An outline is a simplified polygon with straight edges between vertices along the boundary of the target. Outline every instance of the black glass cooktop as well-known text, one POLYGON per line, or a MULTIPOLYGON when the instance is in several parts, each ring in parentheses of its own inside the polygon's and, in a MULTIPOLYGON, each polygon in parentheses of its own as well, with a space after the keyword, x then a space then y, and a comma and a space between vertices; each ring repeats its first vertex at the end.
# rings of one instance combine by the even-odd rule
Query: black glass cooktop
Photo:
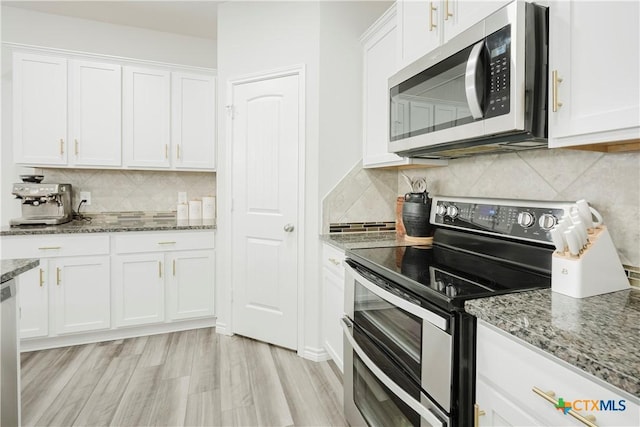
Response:
POLYGON ((534 246, 448 230, 437 230, 433 245, 352 249, 347 252, 347 257, 364 268, 358 270, 371 280, 377 281, 381 278, 399 285, 422 299, 448 309, 462 308, 465 300, 495 295, 551 287, 550 265, 552 249, 534 246))

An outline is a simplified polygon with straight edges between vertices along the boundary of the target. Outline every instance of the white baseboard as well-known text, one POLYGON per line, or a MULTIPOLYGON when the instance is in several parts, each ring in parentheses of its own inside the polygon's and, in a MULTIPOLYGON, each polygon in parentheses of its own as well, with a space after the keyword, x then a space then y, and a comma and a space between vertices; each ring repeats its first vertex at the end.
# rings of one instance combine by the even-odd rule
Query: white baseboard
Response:
POLYGON ((325 361, 331 358, 328 352, 323 348, 315 348, 307 346, 300 355, 304 358, 313 361, 318 362, 325 361))
POLYGON ((223 335, 230 336, 234 335, 232 331, 231 331, 226 323, 222 322, 217 322, 216 325, 216 333, 223 335))
POLYGON ((216 317, 208 318, 151 325, 96 331, 59 336, 28 339, 21 340, 20 345, 20 351, 24 352, 62 347, 131 338, 194 329, 216 326, 216 317))

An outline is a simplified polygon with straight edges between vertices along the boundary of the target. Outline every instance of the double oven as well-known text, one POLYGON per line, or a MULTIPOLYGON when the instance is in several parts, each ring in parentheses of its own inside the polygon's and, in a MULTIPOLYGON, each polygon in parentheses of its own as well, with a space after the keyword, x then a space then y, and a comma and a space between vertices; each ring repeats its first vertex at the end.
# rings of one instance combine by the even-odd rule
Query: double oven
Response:
POLYGON ((570 205, 565 203, 435 197, 433 201, 431 221, 437 228, 431 245, 351 249, 347 251, 345 293, 345 318, 341 321, 344 332, 344 407, 347 420, 351 426, 399 426, 460 427, 474 425, 475 375, 475 318, 464 311, 464 302, 470 299, 550 287, 551 254, 553 249, 545 222, 522 226, 523 211, 535 217, 561 218, 570 205))

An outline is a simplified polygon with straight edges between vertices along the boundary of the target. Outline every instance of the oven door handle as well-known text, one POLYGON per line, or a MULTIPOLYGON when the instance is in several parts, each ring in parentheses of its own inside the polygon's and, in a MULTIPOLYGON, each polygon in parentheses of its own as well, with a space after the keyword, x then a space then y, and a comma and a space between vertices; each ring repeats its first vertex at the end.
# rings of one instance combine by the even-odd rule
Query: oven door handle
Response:
POLYGON ((375 376, 382 383, 393 393, 407 405, 429 423, 432 427, 445 427, 445 423, 441 420, 429 409, 424 406, 417 400, 400 387, 392 380, 379 368, 375 364, 367 355, 355 341, 350 330, 352 328, 345 319, 340 319, 344 333, 352 348, 366 366, 375 376))
POLYGON ((345 263, 345 269, 363 286, 376 295, 390 303, 422 319, 427 321, 445 332, 448 326, 448 320, 434 313, 404 299, 399 297, 375 284, 370 281, 357 272, 353 267, 345 263))

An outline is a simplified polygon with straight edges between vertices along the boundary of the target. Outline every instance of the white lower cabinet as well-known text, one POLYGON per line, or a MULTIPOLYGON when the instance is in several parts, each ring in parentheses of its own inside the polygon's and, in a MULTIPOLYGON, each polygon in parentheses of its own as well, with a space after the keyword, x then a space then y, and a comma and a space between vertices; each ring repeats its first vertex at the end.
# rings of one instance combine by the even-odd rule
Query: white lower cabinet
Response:
POLYGON ((20 335, 21 339, 38 338, 105 329, 110 328, 110 281, 109 236, 105 234, 86 236, 60 235, 26 236, 3 236, 2 241, 2 255, 7 258, 39 258, 40 266, 27 272, 20 279, 20 335))
POLYGON ((345 277, 343 263, 345 256, 344 252, 327 244, 323 244, 323 258, 322 262, 323 266, 322 278, 323 292, 323 339, 322 339, 324 347, 341 371, 343 371, 343 335, 340 323, 341 318, 344 317, 344 283, 345 277))
POLYGON ((116 325, 122 327, 214 316, 214 278, 215 264, 213 232, 206 232, 177 232, 129 233, 115 236, 113 240, 114 254, 113 273, 116 325))
POLYGON ((214 314, 214 282, 215 262, 213 250, 201 250, 170 253, 167 256, 167 268, 171 268, 171 274, 167 273, 167 303, 170 320, 190 319, 195 317, 210 316, 214 314))
POLYGON ((49 333, 48 321, 49 313, 49 294, 48 289, 49 285, 47 259, 41 259, 39 267, 28 271, 24 273, 20 276, 19 285, 20 328, 19 335, 22 338, 33 338, 47 336, 49 333))
POLYGON ((53 303, 55 307, 55 333, 60 334, 83 332, 110 328, 110 291, 109 256, 86 257, 62 258, 52 260, 50 264, 52 268, 50 273, 54 276, 55 286, 49 286, 53 291, 53 303))
POLYGON ((613 386, 550 355, 533 348, 522 341, 479 320, 477 332, 476 407, 480 426, 583 426, 582 422, 559 408, 565 405, 572 405, 569 411, 584 417, 600 427, 640 426, 640 399, 613 386), (546 395, 541 397, 534 389, 546 395))
POLYGON ((175 330, 188 327, 212 326, 214 322, 214 273, 215 269, 214 232, 206 230, 116 233, 85 236, 72 235, 4 236, 1 242, 3 256, 10 258, 36 258, 40 260, 40 266, 24 273, 19 283, 20 325, 20 338, 25 340, 23 348, 38 349, 175 330))
POLYGON ((164 253, 152 253, 150 254, 130 254, 114 256, 113 275, 115 314, 115 322, 117 327, 140 325, 162 322, 164 318, 164 284, 163 271, 164 253))

